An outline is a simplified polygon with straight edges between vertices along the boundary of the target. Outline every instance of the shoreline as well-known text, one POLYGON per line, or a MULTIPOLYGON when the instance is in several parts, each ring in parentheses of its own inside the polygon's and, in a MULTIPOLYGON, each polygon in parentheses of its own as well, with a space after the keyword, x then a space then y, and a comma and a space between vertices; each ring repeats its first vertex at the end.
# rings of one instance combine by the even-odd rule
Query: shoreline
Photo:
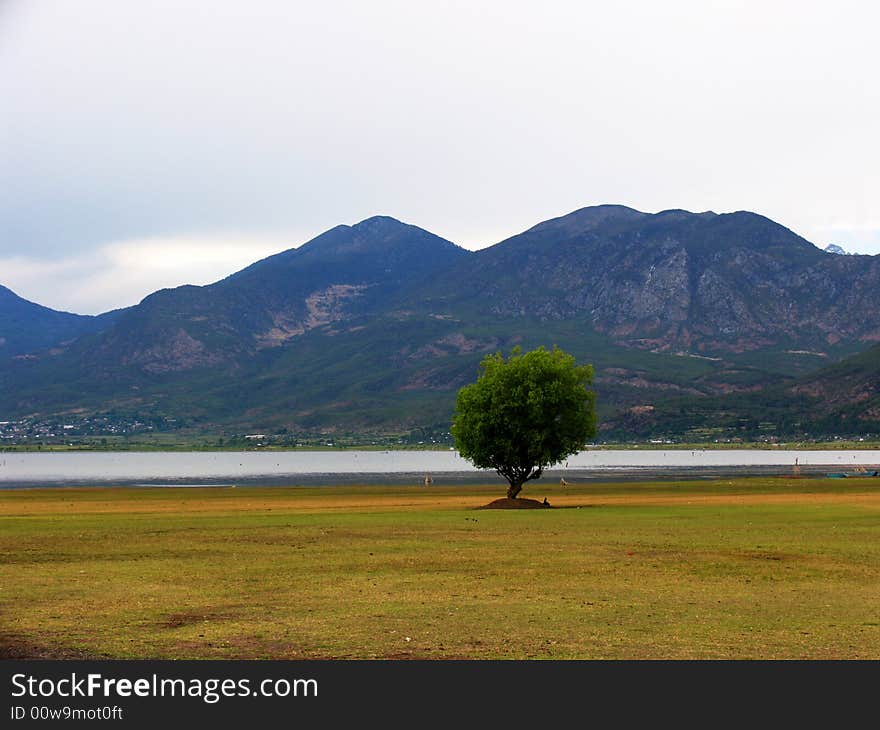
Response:
MULTIPOLYGON (((0 482, 0 492, 7 491, 49 489, 197 489, 347 487, 411 486, 423 488, 427 493, 436 488, 493 485, 505 485, 505 479, 490 471, 440 472, 430 474, 434 483, 424 487, 424 472, 402 472, 320 473, 289 475, 257 475, 250 477, 224 477, 220 474, 204 478, 182 477, 178 480, 163 478, 152 481, 142 478, 100 480, 95 478, 26 480, 7 484, 0 482)), ((808 465, 801 467, 799 475, 793 475, 790 468, 778 465, 752 465, 748 466, 622 467, 596 469, 548 469, 540 479, 532 480, 528 485, 543 486, 555 485, 575 487, 608 483, 688 481, 700 481, 768 477, 811 480, 829 478, 828 473, 837 473, 833 465, 808 465)), ((872 483, 880 477, 849 476, 848 481, 864 479, 872 483)))
MULTIPOLYGON (((321 446, 213 446, 193 444, 136 444, 117 447, 112 447, 84 444, 67 445, 51 444, 33 446, 20 444, 0 446, 0 454, 45 453, 214 453, 327 453, 356 451, 371 452, 413 452, 440 453, 457 450, 449 445, 423 446, 375 446, 369 445, 321 446)), ((585 451, 717 451, 739 450, 760 451, 809 451, 880 450, 880 441, 843 440, 839 442, 820 441, 814 442, 801 441, 797 442, 761 443, 750 442, 734 443, 611 443, 585 446, 585 451)))

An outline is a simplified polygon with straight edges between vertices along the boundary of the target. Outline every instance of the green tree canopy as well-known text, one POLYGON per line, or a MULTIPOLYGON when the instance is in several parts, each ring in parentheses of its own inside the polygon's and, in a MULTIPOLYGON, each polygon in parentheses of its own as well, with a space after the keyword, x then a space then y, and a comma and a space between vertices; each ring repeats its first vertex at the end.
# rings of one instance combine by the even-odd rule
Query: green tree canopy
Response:
POLYGON ((589 388, 594 371, 590 365, 577 365, 574 357, 555 347, 551 352, 542 347, 524 354, 517 347, 506 360, 500 352, 483 358, 478 381, 459 389, 451 431, 460 454, 479 468, 493 468, 509 482, 508 498, 516 498, 525 482, 540 477, 544 469, 577 452, 596 432, 595 395, 589 388))

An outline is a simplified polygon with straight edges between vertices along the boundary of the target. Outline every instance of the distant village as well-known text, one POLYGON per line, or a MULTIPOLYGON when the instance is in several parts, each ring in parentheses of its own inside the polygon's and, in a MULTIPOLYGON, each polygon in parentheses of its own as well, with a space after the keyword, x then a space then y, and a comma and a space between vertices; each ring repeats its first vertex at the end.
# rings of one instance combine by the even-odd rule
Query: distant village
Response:
POLYGON ((149 419, 112 414, 90 416, 59 418, 34 418, 0 421, 0 450, 13 447, 31 449, 49 448, 120 449, 145 446, 242 449, 279 448, 337 448, 360 447, 393 448, 418 448, 447 447, 452 445, 452 434, 446 429, 417 428, 407 433, 398 434, 322 433, 292 432, 285 428, 269 431, 237 432, 218 431, 216 435, 190 432, 190 425, 173 418, 158 417, 149 419))
POLYGON ((176 426, 175 419, 155 419, 151 421, 145 421, 133 418, 106 415, 77 418, 57 419, 24 419, 17 421, 0 421, 0 443, 9 444, 19 444, 41 442, 48 444, 56 444, 83 437, 115 437, 174 430, 176 426))
MULTIPOLYGON (((427 449, 452 447, 454 442, 448 428, 418 427, 408 432, 396 434, 296 432, 284 428, 234 432, 218 428, 214 433, 193 429, 192 425, 174 418, 156 417, 150 418, 111 414, 58 418, 34 418, 0 421, 0 450, 11 448, 30 450, 53 449, 121 450, 147 448, 220 449, 241 450, 281 448, 331 449, 336 448, 406 448, 427 449)), ((598 440, 585 448, 612 446, 659 448, 696 443, 733 447, 751 444, 780 447, 813 442, 846 444, 876 442, 880 435, 869 434, 853 437, 831 436, 817 440, 806 436, 794 439, 781 439, 771 434, 752 439, 716 434, 697 433, 684 438, 658 438, 642 441, 598 440)))

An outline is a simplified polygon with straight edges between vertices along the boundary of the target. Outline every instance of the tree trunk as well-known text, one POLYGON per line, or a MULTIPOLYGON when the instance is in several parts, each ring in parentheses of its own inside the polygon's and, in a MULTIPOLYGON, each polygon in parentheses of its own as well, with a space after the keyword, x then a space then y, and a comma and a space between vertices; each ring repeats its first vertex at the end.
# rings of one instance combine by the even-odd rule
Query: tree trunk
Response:
POLYGON ((511 482, 509 487, 507 491, 507 497, 510 499, 515 499, 520 492, 522 488, 522 482, 515 483, 511 482))

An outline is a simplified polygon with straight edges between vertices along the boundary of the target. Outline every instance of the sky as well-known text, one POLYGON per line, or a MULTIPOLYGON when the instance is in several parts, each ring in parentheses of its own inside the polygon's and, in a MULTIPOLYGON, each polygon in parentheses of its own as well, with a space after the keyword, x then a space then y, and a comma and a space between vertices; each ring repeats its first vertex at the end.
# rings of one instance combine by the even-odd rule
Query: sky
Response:
POLYGON ((0 283, 29 299, 54 308, 90 314, 136 303, 155 289, 187 283, 207 284, 274 252, 300 245, 330 227, 383 213, 413 223, 472 250, 491 245, 542 221, 588 205, 616 202, 649 212, 673 208, 719 211, 752 210, 778 221, 821 247, 833 242, 852 252, 880 254, 880 105, 879 6, 863 1, 703 0, 568 2, 373 0, 247 0, 0 0, 0 283))

